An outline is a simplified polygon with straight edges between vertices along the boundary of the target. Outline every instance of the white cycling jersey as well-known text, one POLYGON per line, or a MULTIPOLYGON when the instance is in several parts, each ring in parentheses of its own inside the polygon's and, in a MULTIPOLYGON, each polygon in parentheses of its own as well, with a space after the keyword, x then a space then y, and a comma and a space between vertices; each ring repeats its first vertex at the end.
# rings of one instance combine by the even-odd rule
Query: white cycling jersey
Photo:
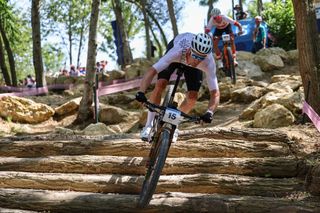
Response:
POLYGON ((214 20, 213 16, 210 17, 212 18, 210 18, 208 23, 207 28, 211 30, 211 28, 215 26, 218 29, 223 29, 229 25, 227 24, 232 24, 234 25, 236 21, 227 16, 223 15, 221 15, 222 21, 219 23, 214 20))
MULTIPOLYGON (((173 46, 164 56, 160 58, 158 62, 153 65, 153 67, 158 73, 162 71, 168 67, 172 62, 178 62, 183 63, 186 61, 184 52, 185 53, 187 49, 191 47, 191 42, 193 38, 195 35, 191 33, 182 33, 175 37, 173 46)), ((196 68, 206 73, 206 77, 208 85, 208 87, 210 91, 214 90, 218 90, 218 83, 216 75, 216 67, 212 52, 211 53, 207 55, 207 56, 196 68)))

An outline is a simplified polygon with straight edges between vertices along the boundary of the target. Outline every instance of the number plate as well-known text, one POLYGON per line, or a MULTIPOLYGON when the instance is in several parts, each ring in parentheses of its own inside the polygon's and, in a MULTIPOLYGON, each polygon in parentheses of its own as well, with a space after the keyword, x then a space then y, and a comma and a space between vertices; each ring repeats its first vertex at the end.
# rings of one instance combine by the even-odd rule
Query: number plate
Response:
POLYGON ((163 120, 163 121, 174 125, 178 125, 180 123, 181 117, 181 112, 177 110, 169 108, 167 108, 164 115, 163 120))
POLYGON ((222 40, 225 41, 230 41, 230 35, 229 34, 225 34, 223 35, 222 36, 222 40))

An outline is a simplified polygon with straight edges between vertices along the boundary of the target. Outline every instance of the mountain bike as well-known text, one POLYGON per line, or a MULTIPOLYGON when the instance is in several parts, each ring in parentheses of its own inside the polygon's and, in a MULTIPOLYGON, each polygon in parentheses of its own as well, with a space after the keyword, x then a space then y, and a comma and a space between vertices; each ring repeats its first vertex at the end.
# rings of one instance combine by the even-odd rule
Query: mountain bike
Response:
POLYGON ((148 108, 150 111, 157 112, 154 120, 152 129, 149 135, 148 141, 151 143, 151 148, 149 153, 149 157, 146 163, 146 168, 147 168, 138 203, 138 208, 143 208, 148 205, 154 193, 163 168, 168 154, 174 132, 176 128, 180 123, 185 122, 191 122, 198 123, 201 121, 201 117, 196 117, 190 116, 182 112, 177 109, 177 104, 174 100, 174 96, 176 92, 180 79, 184 71, 191 71, 196 68, 191 67, 177 62, 175 62, 170 65, 170 68, 176 69, 177 77, 174 85, 169 85, 167 91, 166 95, 163 102, 161 106, 148 102, 148 101, 144 103, 144 106, 148 108))
MULTIPOLYGON (((222 56, 223 68, 222 68, 225 74, 231 78, 232 84, 236 84, 236 76, 234 60, 231 47, 231 35, 226 33, 221 36, 222 40, 223 47, 222 50, 222 56)), ((234 34, 234 37, 238 36, 236 35, 238 34, 234 34)))

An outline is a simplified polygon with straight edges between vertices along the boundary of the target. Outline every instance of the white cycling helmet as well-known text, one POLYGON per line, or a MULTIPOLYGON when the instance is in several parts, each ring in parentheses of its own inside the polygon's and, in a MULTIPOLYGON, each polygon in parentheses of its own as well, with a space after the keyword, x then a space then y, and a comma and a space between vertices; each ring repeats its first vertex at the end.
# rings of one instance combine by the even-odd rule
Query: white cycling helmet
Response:
POLYGON ((220 9, 216 8, 213 8, 211 11, 211 15, 214 16, 219 16, 221 13, 220 9))
POLYGON ((192 41, 191 44, 191 48, 194 52, 199 54, 206 55, 212 52, 212 41, 211 37, 207 34, 203 33, 200 33, 195 36, 194 36, 192 41))
POLYGON ((255 19, 256 20, 261 22, 262 21, 262 17, 260 16, 256 16, 255 19))

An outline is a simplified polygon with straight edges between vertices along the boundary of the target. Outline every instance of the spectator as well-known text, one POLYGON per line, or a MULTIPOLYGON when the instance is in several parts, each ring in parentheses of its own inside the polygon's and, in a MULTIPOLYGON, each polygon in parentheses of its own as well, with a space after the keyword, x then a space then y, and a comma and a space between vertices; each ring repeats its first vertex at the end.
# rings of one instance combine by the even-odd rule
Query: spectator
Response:
POLYGON ((69 75, 73 77, 78 77, 79 76, 79 72, 78 71, 73 64, 72 66, 71 64, 70 69, 69 75))
POLYGON ((35 85, 35 81, 30 74, 28 76, 27 74, 26 82, 25 82, 27 87, 30 88, 31 88, 35 85))
POLYGON ((253 47, 251 52, 254 53, 255 53, 261 49, 263 48, 264 50, 266 47, 266 33, 265 28, 261 25, 262 19, 262 17, 260 16, 256 16, 255 19, 256 26, 253 33, 253 43, 254 41, 253 47))
POLYGON ((236 20, 239 20, 247 18, 248 14, 242 10, 243 9, 239 6, 241 5, 235 5, 234 10, 236 10, 235 17, 236 15, 236 20))

